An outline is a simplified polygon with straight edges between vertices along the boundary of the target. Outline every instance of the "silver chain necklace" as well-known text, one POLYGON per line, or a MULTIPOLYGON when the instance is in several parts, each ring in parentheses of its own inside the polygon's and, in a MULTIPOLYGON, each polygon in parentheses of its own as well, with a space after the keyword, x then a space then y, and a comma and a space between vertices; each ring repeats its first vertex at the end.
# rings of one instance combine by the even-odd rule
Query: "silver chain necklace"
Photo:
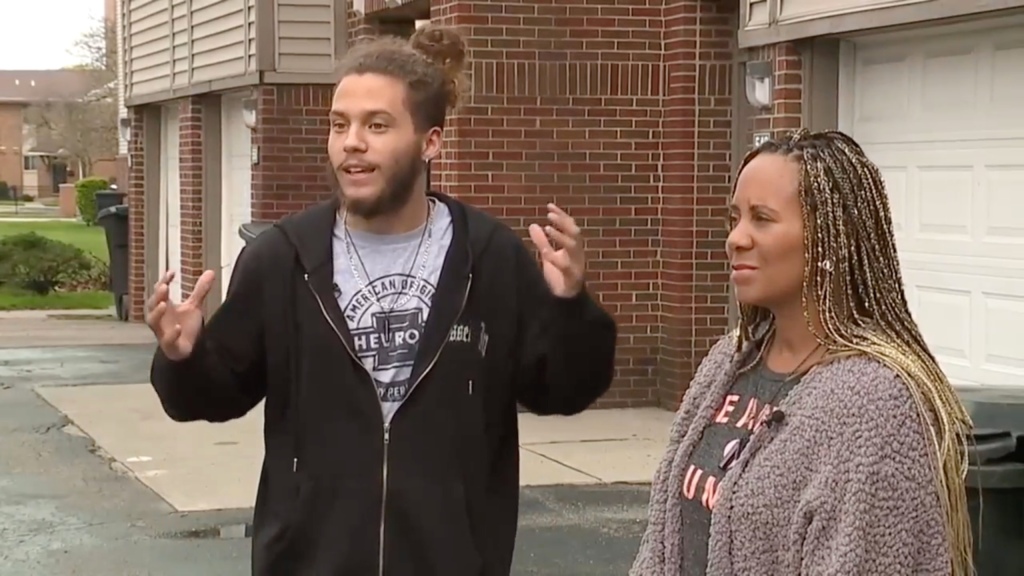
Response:
POLYGON ((362 292, 366 293, 382 311, 388 314, 408 302, 422 283, 426 271, 427 259, 430 250, 432 238, 435 200, 428 198, 428 213, 424 231, 421 240, 423 246, 419 270, 416 277, 409 285, 404 293, 398 293, 401 297, 396 299, 390 307, 386 307, 377 297, 373 290, 368 287, 368 280, 364 280, 358 269, 356 262, 358 255, 349 234, 347 223, 347 211, 342 211, 342 222, 344 230, 343 241, 351 270, 362 292))

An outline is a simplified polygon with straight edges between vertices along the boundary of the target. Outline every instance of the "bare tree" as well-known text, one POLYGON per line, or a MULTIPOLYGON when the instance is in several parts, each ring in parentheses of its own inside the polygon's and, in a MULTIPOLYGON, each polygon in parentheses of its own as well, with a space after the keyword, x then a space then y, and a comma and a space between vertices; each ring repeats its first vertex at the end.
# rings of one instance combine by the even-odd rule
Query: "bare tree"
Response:
POLYGON ((116 39, 116 28, 113 22, 103 19, 99 19, 73 43, 72 54, 79 58, 85 69, 104 72, 108 76, 106 80, 111 81, 116 79, 117 62, 116 39))
POLYGON ((26 109, 25 121, 36 130, 36 148, 54 152, 61 151, 66 160, 79 163, 82 170, 81 176, 89 176, 96 160, 116 156, 118 145, 118 117, 115 27, 108 21, 100 20, 75 41, 73 53, 81 60, 81 64, 73 67, 85 76, 82 85, 68 88, 66 92, 34 105, 26 109))

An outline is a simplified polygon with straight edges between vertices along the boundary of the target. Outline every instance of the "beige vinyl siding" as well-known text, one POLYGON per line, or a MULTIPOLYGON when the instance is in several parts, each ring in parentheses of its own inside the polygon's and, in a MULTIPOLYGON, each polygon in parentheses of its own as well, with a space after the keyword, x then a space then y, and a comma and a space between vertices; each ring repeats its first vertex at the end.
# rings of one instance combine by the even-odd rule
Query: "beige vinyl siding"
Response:
MULTIPOLYGON (((128 117, 128 112, 125 106, 125 63, 124 5, 127 0, 116 0, 115 5, 116 54, 117 60, 116 66, 117 80, 117 93, 118 115, 119 119, 128 117)), ((128 141, 119 130, 118 143, 118 155, 128 154, 128 141)))
POLYGON ((788 0, 773 2, 766 0, 743 0, 743 20, 740 27, 744 30, 754 30, 846 15, 856 13, 926 3, 934 0, 788 0))
POLYGON ((170 88, 170 6, 168 0, 127 0, 125 32, 126 84, 126 96, 159 92, 170 88))
POLYGON ((779 3, 777 23, 784 24, 860 12, 864 12, 876 9, 923 3, 931 0, 787 0, 779 3))
POLYGON ((742 0, 746 3, 745 20, 742 26, 746 29, 750 29, 763 28, 768 26, 770 17, 769 10, 770 6, 768 0, 742 0))
POLYGON ((127 0, 125 36, 126 92, 127 97, 183 88, 199 83, 242 76, 255 70, 256 0, 127 0))
POLYGON ((310 73, 332 73, 335 66, 335 42, 346 40, 335 38, 336 23, 335 18, 334 0, 275 0, 276 29, 277 33, 276 46, 276 71, 281 72, 310 73))
POLYGON ((255 0, 173 0, 180 5, 191 4, 190 8, 185 6, 174 14, 174 88, 184 87, 195 83, 242 76, 254 69, 255 45, 255 0))

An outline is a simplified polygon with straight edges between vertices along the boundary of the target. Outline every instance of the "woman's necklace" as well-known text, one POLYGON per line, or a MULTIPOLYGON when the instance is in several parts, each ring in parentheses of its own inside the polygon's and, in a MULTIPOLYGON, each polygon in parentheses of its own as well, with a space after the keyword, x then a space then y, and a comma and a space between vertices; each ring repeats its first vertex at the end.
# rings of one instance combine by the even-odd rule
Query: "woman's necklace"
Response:
MULTIPOLYGON (((746 448, 753 434, 767 419, 771 418, 771 413, 767 413, 756 423, 754 428, 744 436, 728 444, 719 467, 723 470, 728 470, 735 462, 746 448)), ((765 402, 763 406, 773 406, 780 394, 817 351, 821 349, 822 345, 819 341, 788 374, 778 384, 771 397, 765 402)), ((759 352, 759 357, 762 363, 767 362, 766 351, 774 337, 774 332, 767 337, 759 352)), ((761 382, 759 380, 754 398, 760 397, 761 382)))

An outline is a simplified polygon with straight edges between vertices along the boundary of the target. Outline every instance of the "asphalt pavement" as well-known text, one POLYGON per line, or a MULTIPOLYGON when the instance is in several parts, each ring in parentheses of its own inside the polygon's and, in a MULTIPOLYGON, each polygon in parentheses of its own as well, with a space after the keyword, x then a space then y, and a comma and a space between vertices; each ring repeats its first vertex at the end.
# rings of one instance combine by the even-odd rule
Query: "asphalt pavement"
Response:
MULTIPOLYGON (((177 512, 94 446, 93 442, 35 393, 35 387, 53 385, 127 384, 147 381, 152 344, 22 347, 0 348, 0 570, 2 576, 241 576, 249 574, 250 541, 246 535, 251 509, 183 514, 177 512)), ((644 526, 647 491, 646 486, 612 485, 587 487, 559 486, 522 489, 520 526, 514 574, 546 576, 621 576, 627 572, 644 526)))

